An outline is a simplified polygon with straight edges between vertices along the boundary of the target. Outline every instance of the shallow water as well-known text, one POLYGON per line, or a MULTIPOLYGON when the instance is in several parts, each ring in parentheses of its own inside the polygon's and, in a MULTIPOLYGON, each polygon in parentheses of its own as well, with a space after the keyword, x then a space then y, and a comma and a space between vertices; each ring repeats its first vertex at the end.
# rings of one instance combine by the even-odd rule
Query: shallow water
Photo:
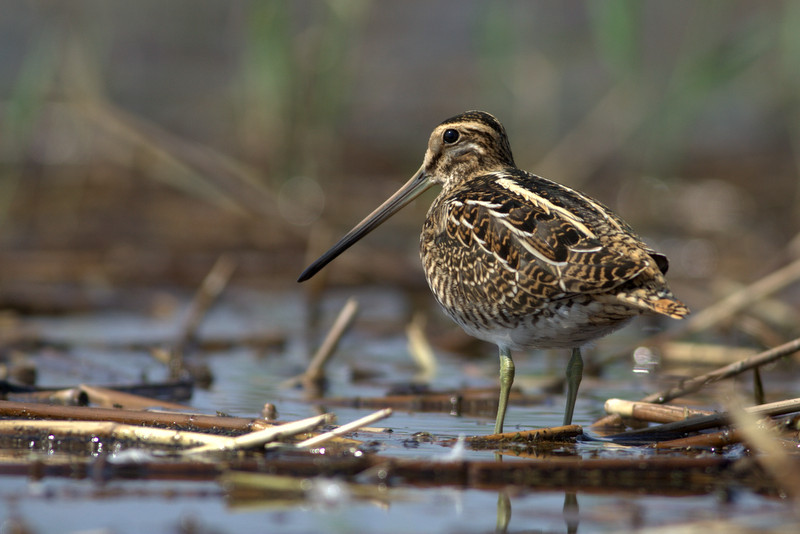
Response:
MULTIPOLYGON (((125 482, 124 493, 113 494, 119 487, 97 488, 86 482, 54 481, 34 485, 17 478, 4 480, 6 501, 34 532, 71 532, 104 529, 109 532, 249 532, 258 531, 296 533, 329 532, 337 533, 360 532, 390 533, 401 532, 494 532, 498 497, 496 492, 472 490, 402 490, 391 493, 391 504, 352 501, 342 494, 322 504, 299 503, 285 506, 263 502, 248 508, 233 508, 227 505, 220 489, 214 484, 169 484, 125 482)), ((580 517, 578 532, 620 532, 648 526, 675 526, 692 521, 707 520, 729 521, 740 528, 775 528, 790 519, 783 503, 761 499, 745 494, 738 496, 733 504, 722 502, 717 496, 669 497, 626 495, 579 495, 580 517)), ((563 511, 564 494, 556 491, 515 495, 510 498, 511 514, 508 532, 565 532, 567 528, 563 511)))
MULTIPOLYGON (((224 486, 214 482, 177 482, 122 480, 100 483, 87 480, 1 476, 0 487, 6 525, 25 524, 34 532, 73 532, 104 529, 110 532, 387 532, 494 532, 498 519, 498 498, 507 499, 511 511, 508 532, 565 532, 575 527, 575 518, 564 512, 564 491, 497 490, 397 487, 376 489, 373 500, 352 494, 353 487, 336 480, 316 480, 304 498, 233 501, 224 486)), ((303 295, 292 292, 263 294, 253 291, 235 291, 207 316, 200 335, 235 339, 264 330, 284 333, 283 348, 256 348, 236 345, 191 357, 209 365, 215 380, 209 390, 196 389, 190 404, 202 412, 257 417, 266 401, 276 405, 280 420, 296 420, 325 410, 334 412, 342 424, 372 411, 305 401, 301 390, 281 386, 283 381, 302 372, 310 343, 304 327, 303 295)), ((40 386, 70 386, 80 383, 103 385, 165 380, 168 373, 143 349, 130 348, 135 345, 166 343, 175 335, 181 319, 180 313, 162 319, 134 312, 30 319, 47 343, 28 354, 37 367, 40 386)), ((789 505, 776 498, 761 496, 746 488, 731 488, 723 494, 665 495, 609 491, 578 492, 578 532, 613 532, 699 521, 731 521, 740 526, 769 529, 789 520, 789 505)), ((410 306, 397 292, 372 290, 360 294, 361 314, 329 366, 329 397, 381 397, 391 385, 412 383, 418 371, 408 356, 403 321, 410 306), (369 371, 369 379, 355 380, 356 371, 369 371)), ((378 425, 393 431, 362 434, 372 450, 386 456, 414 459, 443 459, 452 452, 440 439, 492 433, 493 417, 398 411, 378 425), (418 432, 430 433, 432 439, 414 439, 418 432)), ((587 426, 602 415, 602 403, 611 396, 635 399, 652 390, 658 378, 633 372, 631 360, 624 358, 605 369, 601 378, 586 377, 573 422, 587 426)), ((433 389, 495 386, 497 365, 494 349, 487 345, 487 357, 475 361, 437 350, 438 371, 428 385, 433 389)), ((561 423, 564 395, 542 393, 542 403, 510 407, 505 430, 557 426, 561 423)), ((556 451, 560 456, 626 458, 652 454, 636 448, 612 446, 588 440, 556 451)), ((518 383, 526 384, 526 378, 560 374, 560 355, 517 356, 518 383)), ((592 351, 615 350, 641 335, 642 325, 636 325, 599 343, 592 351)), ((323 303, 323 325, 329 325, 348 294, 330 294, 323 303)), ((461 459, 495 460, 493 451, 465 451, 461 459)), ((46 453, 28 453, 29 460, 46 453)), ((789 379, 782 386, 796 388, 789 379)))

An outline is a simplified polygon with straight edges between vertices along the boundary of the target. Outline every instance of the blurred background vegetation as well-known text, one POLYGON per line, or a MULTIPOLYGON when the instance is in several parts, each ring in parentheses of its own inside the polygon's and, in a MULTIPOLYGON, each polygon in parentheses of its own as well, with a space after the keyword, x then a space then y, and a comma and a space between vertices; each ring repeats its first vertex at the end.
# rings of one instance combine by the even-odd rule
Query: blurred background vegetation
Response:
MULTIPOLYGON (((367 1, 77 0, 66 2, 4 0, 0 20, 0 307, 33 312, 52 312, 117 305, 119 290, 171 285, 194 287, 221 252, 233 252, 239 260, 238 282, 269 289, 296 289, 295 278, 308 261, 403 183, 420 164, 431 129, 442 120, 467 109, 483 109, 496 115, 507 126, 518 165, 589 193, 615 209, 654 246, 672 258, 671 279, 676 292, 697 310, 738 283, 750 282, 798 255, 798 166, 800 155, 800 4, 792 2, 674 0, 670 2, 625 0, 497 3, 465 0, 389 2, 367 1)), ((325 270, 329 281, 339 284, 381 283, 425 288, 417 257, 417 236, 431 197, 425 197, 325 270)))

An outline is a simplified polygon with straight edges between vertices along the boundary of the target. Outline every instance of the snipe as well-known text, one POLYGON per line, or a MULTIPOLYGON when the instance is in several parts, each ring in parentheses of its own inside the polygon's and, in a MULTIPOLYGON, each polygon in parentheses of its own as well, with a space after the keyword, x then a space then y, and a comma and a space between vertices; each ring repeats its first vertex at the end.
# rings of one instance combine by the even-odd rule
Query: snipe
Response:
POLYGON ((429 286, 444 311, 469 334, 499 346, 501 389, 494 433, 501 433, 514 371, 510 350, 530 348, 573 348, 567 368, 567 402, 563 424, 570 424, 583 366, 579 346, 619 328, 636 315, 649 312, 680 319, 690 313, 687 307, 673 296, 665 281, 668 259, 646 246, 627 224, 604 205, 575 190, 516 168, 504 126, 490 114, 471 110, 442 122, 431 134, 422 166, 401 189, 376 209, 301 274, 298 281, 304 281, 435 183, 443 188, 430 207, 421 233, 420 254, 429 286))

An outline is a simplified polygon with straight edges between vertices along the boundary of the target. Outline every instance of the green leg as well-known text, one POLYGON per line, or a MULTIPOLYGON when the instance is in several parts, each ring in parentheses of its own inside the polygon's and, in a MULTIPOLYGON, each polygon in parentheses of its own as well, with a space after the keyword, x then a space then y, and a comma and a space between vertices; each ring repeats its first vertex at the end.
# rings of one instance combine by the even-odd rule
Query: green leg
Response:
POLYGON ((574 348, 566 371, 567 391, 566 408, 564 418, 564 425, 571 425, 572 419, 579 386, 582 379, 583 367, 583 362, 579 348, 574 348))
POLYGON ((500 395, 494 433, 498 434, 503 432, 503 426, 510 390, 513 383, 515 372, 515 367, 509 349, 503 346, 499 347, 500 367, 500 395))

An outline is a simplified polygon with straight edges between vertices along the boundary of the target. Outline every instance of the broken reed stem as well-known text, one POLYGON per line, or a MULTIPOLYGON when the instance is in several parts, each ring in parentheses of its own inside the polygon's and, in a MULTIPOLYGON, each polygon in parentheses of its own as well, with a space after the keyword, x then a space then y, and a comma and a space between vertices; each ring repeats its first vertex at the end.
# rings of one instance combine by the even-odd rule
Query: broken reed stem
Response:
POLYGON ((305 373, 304 378, 308 380, 317 380, 323 376, 323 370, 325 365, 335 351, 341 338, 353 322, 359 307, 357 300, 353 298, 349 298, 338 315, 333 325, 319 348, 314 355, 305 373))
POLYGON ((308 439, 295 445, 296 448, 307 448, 314 447, 341 435, 360 429, 389 416, 393 413, 391 407, 378 411, 347 424, 341 426, 333 430, 308 439))
MULTIPOLYGON (((699 431, 706 429, 730 424, 730 414, 725 412, 708 415, 699 415, 683 420, 666 423, 656 426, 625 432, 611 437, 618 438, 630 438, 642 435, 699 431)), ((774 417, 800 411, 800 397, 746 408, 745 411, 757 417, 774 417)))
POLYGON ((105 408, 124 408, 134 410, 143 410, 153 408, 157 408, 182 412, 192 412, 194 409, 188 406, 143 396, 114 390, 107 388, 95 386, 90 386, 82 384, 77 389, 88 397, 90 403, 105 408))
POLYGON ((217 260, 202 282, 189 306, 177 337, 172 348, 172 357, 170 363, 170 371, 176 378, 184 369, 183 354, 188 344, 196 337, 197 331, 207 312, 220 295, 228 283, 236 268, 236 261, 229 254, 223 254, 217 260))
POLYGON ((59 390, 49 390, 22 392, 12 392, 5 395, 6 400, 21 402, 28 402, 54 404, 69 406, 84 406, 88 405, 90 401, 86 393, 79 388, 73 387, 59 390))
MULTIPOLYGON (((800 350, 800 337, 774 348, 760 353, 756 355, 722 367, 710 372, 685 381, 678 386, 649 395, 639 401, 662 404, 674 399, 697 391, 709 384, 732 377, 759 366, 767 364, 800 350)), ((615 415, 608 415, 594 422, 591 426, 596 427, 615 425, 615 415)))
POLYGON ((771 362, 800 350, 800 337, 789 342, 751 357, 717 369, 713 371, 685 381, 679 386, 643 397, 642 402, 655 402, 661 404, 676 398, 699 390, 706 385, 728 378, 732 377, 754 368, 771 362))
POLYGON ((549 427, 524 431, 518 431, 506 432, 498 434, 491 434, 484 436, 476 436, 468 437, 467 441, 472 448, 481 448, 487 446, 496 447, 499 442, 540 442, 549 441, 554 442, 571 440, 583 434, 583 430, 581 426, 577 425, 566 425, 562 426, 549 427))
MULTIPOLYGON (((22 424, 30 423, 29 427, 41 431, 48 429, 59 429, 83 435, 99 429, 113 437, 146 440, 149 432, 161 443, 203 447, 191 450, 188 454, 197 454, 212 451, 223 451, 257 446, 272 440, 310 430, 318 425, 332 420, 332 414, 325 414, 281 425, 271 424, 264 421, 241 418, 116 409, 46 405, 0 401, 0 416, 11 417, 40 418, 47 419, 40 421, 0 421, 0 433, 9 429, 19 429, 22 424), (233 438, 208 435, 199 433, 149 427, 144 425, 159 424, 172 427, 183 426, 214 430, 248 430, 249 434, 233 438), (195 442, 181 443, 179 435, 184 433, 195 442), (137 433, 132 429, 138 429, 142 433, 137 433)), ((392 410, 387 408, 296 444, 297 449, 315 446, 346 433, 363 428, 390 415, 392 410)))
POLYGON ((607 414, 612 415, 616 414, 622 417, 631 418, 641 421, 660 423, 666 423, 683 420, 687 419, 694 416, 702 416, 713 415, 713 412, 705 410, 695 410, 684 406, 666 405, 643 402, 637 402, 620 399, 608 399, 605 403, 604 407, 607 414))
POLYGON ((657 449, 666 449, 719 448, 742 442, 741 433, 735 429, 726 429, 726 430, 710 433, 703 433, 683 438, 660 441, 652 444, 652 448, 657 449))
POLYGON ((254 431, 274 426, 274 423, 258 419, 205 415, 186 413, 164 412, 54 405, 0 401, 0 416, 8 417, 35 418, 54 420, 70 420, 101 421, 123 423, 135 425, 162 425, 172 427, 181 426, 204 429, 254 431))
POLYGON ((5 388, 10 390, 5 395, 4 400, 22 403, 31 402, 37 403, 86 406, 91 402, 96 404, 111 405, 118 407, 122 404, 121 399, 134 404, 140 404, 149 408, 156 406, 181 411, 190 412, 195 410, 188 406, 161 400, 166 397, 171 398, 187 399, 192 396, 193 383, 186 381, 159 383, 142 383, 130 385, 116 385, 104 387, 84 385, 62 389, 40 388, 33 386, 15 386, 5 388), (88 394, 91 390, 95 393, 95 397, 90 399, 88 394))
POLYGON ((193 447, 204 444, 210 447, 216 442, 223 438, 209 434, 195 432, 148 427, 114 422, 100 421, 3 420, 0 423, 0 434, 7 435, 19 435, 23 433, 44 433, 56 435, 60 438, 72 437, 89 438, 99 437, 103 439, 134 440, 151 445, 156 445, 172 447, 178 446, 193 447))
POLYGON ((278 439, 309 431, 322 424, 329 424, 333 419, 332 414, 323 414, 301 420, 284 424, 232 438, 223 438, 216 442, 184 451, 184 455, 191 455, 212 452, 222 452, 257 447, 278 439))
MULTIPOLYGON (((232 451, 260 446, 278 439, 310 431, 321 424, 331 423, 333 419, 333 414, 323 414, 301 420, 279 425, 232 438, 223 436, 181 430, 167 429, 108 421, 85 420, 81 421, 27 420, 0 420, 0 435, 18 435, 24 432, 57 434, 64 437, 99 437, 108 439, 135 440, 152 445, 194 447, 182 452, 186 455, 194 455, 207 453, 232 451)), ((384 409, 330 431, 308 439, 297 444, 296 448, 306 448, 318 445, 349 432, 360 429, 392 414, 392 409, 384 409)))
POLYGON ((334 353, 339 342, 354 320, 359 306, 357 300, 353 298, 349 298, 339 313, 334 323, 303 374, 284 381, 282 385, 286 387, 291 387, 299 383, 303 385, 307 391, 312 392, 320 390, 319 385, 324 378, 324 367, 334 353))

